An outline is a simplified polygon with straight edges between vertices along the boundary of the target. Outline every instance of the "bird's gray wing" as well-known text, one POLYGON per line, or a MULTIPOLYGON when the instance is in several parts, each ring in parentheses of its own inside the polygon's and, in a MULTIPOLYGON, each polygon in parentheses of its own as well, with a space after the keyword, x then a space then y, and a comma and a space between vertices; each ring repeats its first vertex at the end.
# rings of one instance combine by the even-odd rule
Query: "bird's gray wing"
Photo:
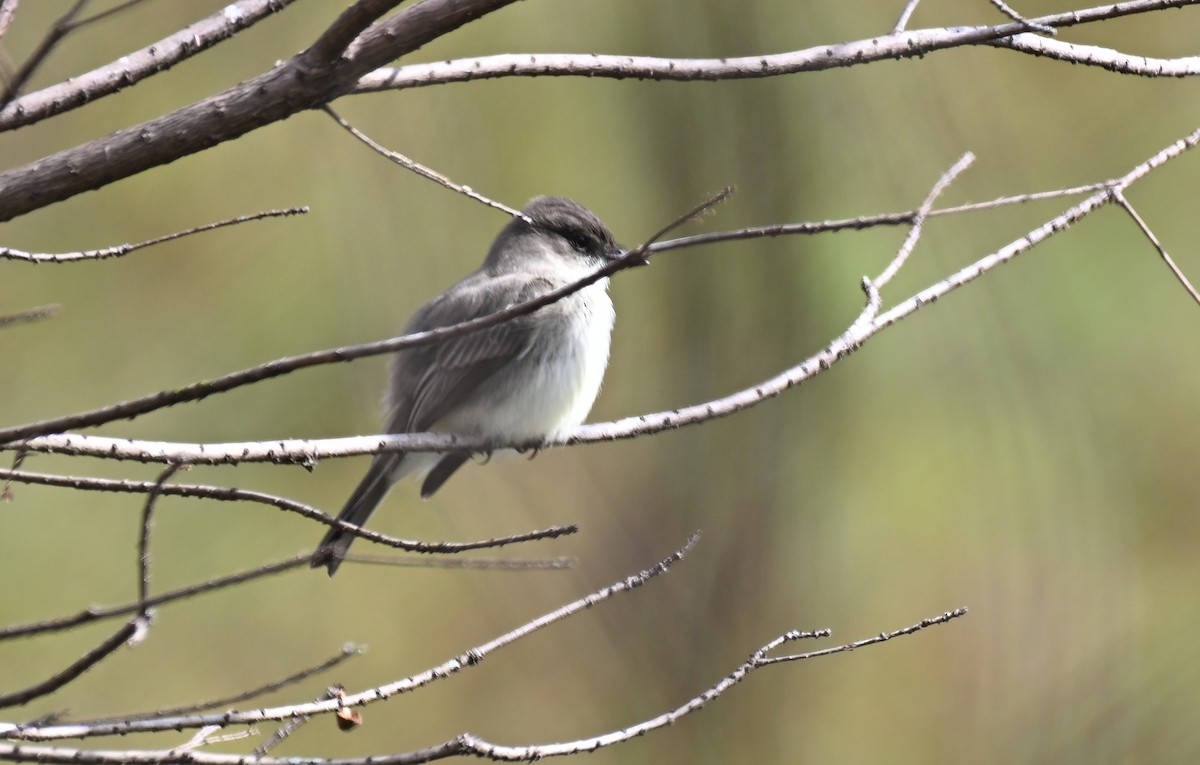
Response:
MULTIPOLYGON (((483 383, 527 351, 534 333, 533 315, 523 315, 489 328, 457 336, 437 344, 398 352, 393 365, 393 415, 389 424, 392 432, 425 432, 456 406, 465 400, 483 383)), ((550 291, 554 286, 548 280, 523 276, 486 277, 476 273, 422 308, 410 322, 406 332, 425 331, 488 315, 550 291)))

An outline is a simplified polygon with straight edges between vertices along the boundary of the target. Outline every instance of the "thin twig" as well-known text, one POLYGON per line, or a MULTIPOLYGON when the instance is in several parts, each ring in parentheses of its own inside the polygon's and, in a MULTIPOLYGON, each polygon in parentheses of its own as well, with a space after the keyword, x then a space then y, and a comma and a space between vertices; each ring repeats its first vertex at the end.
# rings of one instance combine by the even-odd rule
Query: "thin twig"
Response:
POLYGON ((575 524, 562 525, 481 540, 461 542, 428 542, 398 538, 359 527, 331 516, 309 505, 287 498, 260 492, 229 487, 185 484, 167 484, 160 486, 153 482, 56 475, 0 468, 0 477, 8 481, 92 491, 123 493, 148 493, 157 489, 160 494, 223 501, 246 501, 272 506, 329 526, 336 526, 345 532, 377 544, 409 552, 425 554, 454 554, 483 549, 494 549, 515 544, 556 539, 577 533, 579 529, 575 524))
POLYGON ((632 253, 644 253, 648 256, 660 239, 672 231, 687 223, 698 220, 714 208, 728 199, 735 191, 734 187, 728 185, 719 192, 664 227, 636 248, 632 253))
POLYGON ((860 648, 885 642, 895 638, 914 634, 929 627, 943 624, 967 614, 969 609, 961 607, 934 617, 927 618, 913 625, 890 632, 886 632, 846 644, 802 653, 771 657, 766 656, 768 651, 773 650, 784 642, 807 636, 801 633, 789 633, 777 642, 770 644, 754 657, 756 665, 763 666, 782 663, 787 663, 852 651, 860 648))
MULTIPOLYGON (((651 254, 717 242, 788 235, 824 233, 845 230, 860 230, 883 225, 911 225, 916 214, 916 210, 813 223, 782 224, 695 235, 660 242, 654 241, 646 247, 651 254)), ((0 258, 39 262, 64 262, 86 259, 101 259, 124 255, 136 250, 195 233, 257 219, 308 213, 308 207, 266 211, 214 223, 134 244, 124 244, 109 248, 71 253, 31 253, 16 249, 0 247, 0 258)), ((929 217, 956 214, 1091 192, 1103 188, 1106 184, 1092 184, 1085 186, 1002 197, 988 201, 932 210, 928 212, 929 217)), ((516 212, 498 202, 494 205, 509 213, 516 212)), ((386 148, 380 147, 383 152, 390 152, 386 148)), ((491 202, 483 197, 485 203, 491 202)))
POLYGON ((69 32, 71 22, 89 0, 76 0, 73 6, 62 16, 55 23, 9 82, 0 98, 0 111, 10 103, 16 96, 37 68, 49 55, 58 42, 69 32))
POLYGON ((212 725, 200 729, 185 743, 176 747, 176 750, 185 752, 200 748, 208 743, 210 736, 220 730, 220 726, 212 725))
MULTIPOLYGON (((653 254, 701 245, 732 241, 794 235, 811 235, 851 230, 856 231, 882 226, 912 225, 918 213, 917 209, 903 212, 881 214, 844 219, 815 222, 777 224, 693 235, 655 243, 648 248, 653 254)), ((1006 206, 1095 192, 1107 188, 1107 183, 1098 183, 1082 186, 1001 197, 987 201, 929 210, 926 217, 935 217, 1002 208, 1006 206)))
MULTIPOLYGON (((257 758, 261 758, 287 738, 311 719, 311 715, 298 715, 286 721, 265 741, 253 750, 252 754, 257 758)), ((337 685, 329 688, 316 699, 317 702, 346 697, 343 686, 337 685)))
POLYGON ((86 260, 98 260, 123 256, 141 249, 200 233, 257 220, 307 214, 310 209, 306 206, 257 212, 207 224, 161 236, 138 243, 127 243, 107 248, 66 253, 33 253, 11 248, 0 247, 0 259, 5 259, 37 263, 62 263, 86 260))
POLYGON ((1180 283, 1196 302, 1200 305, 1200 295, 1171 257, 1150 228, 1120 190, 1115 188, 1112 193, 1114 200, 1133 220, 1157 251, 1164 262, 1180 283))
POLYGON ((139 615, 120 627, 115 633, 90 650, 66 668, 47 679, 30 687, 9 693, 0 694, 0 708, 25 704, 33 700, 53 693, 76 679, 137 635, 143 628, 143 617, 139 615))
MULTIPOLYGON (((4 482, 3 488, 0 492, 0 501, 7 502, 11 502, 13 499, 12 485, 14 481, 10 478, 6 478, 4 482)), ((22 450, 18 450, 14 455, 12 465, 12 472, 19 472, 29 452, 22 450)))
POLYGON ((144 1, 145 0, 127 0, 117 5, 84 18, 72 21, 66 24, 66 32, 70 32, 99 21, 124 11, 144 1))
POLYGON ((1024 204, 1029 202, 1046 200, 1095 192, 1107 187, 1107 182, 1100 182, 1086 185, 1000 197, 985 202, 971 203, 930 210, 927 217, 934 217, 957 214, 964 212, 996 209, 1015 204, 1024 204))
POLYGON ((362 655, 365 650, 357 646, 347 644, 334 656, 320 663, 301 670, 288 676, 249 690, 227 697, 197 704, 153 711, 117 715, 101 718, 69 720, 66 724, 89 726, 110 724, 128 720, 146 719, 193 714, 213 709, 225 709, 237 704, 283 689, 335 668, 348 660, 362 655))
POLYGON ((386 555, 378 555, 357 553, 348 555, 344 560, 359 563, 373 565, 451 569, 470 569, 510 571, 561 570, 574 568, 575 562, 573 558, 565 556, 541 559, 471 558, 438 558, 386 555))
POLYGON ((1002 0, 990 0, 991 4, 995 7, 1002 13, 1013 20, 1026 25, 1031 29, 1053 36, 1057 34, 1057 30, 1053 26, 1029 20, 1002 0))
MULTIPOLYGON (((149 491, 143 508, 138 543, 138 600, 144 602, 149 599, 150 575, 150 541, 153 519, 153 512, 157 501, 162 492, 162 487, 182 466, 176 463, 172 463, 163 470, 154 483, 154 487, 149 491)), ((147 609, 141 614, 149 620, 151 612, 147 609)))
POLYGON ((955 178, 974 162, 974 156, 969 150, 944 173, 938 178, 912 217, 912 225, 891 262, 874 279, 864 276, 862 280, 863 292, 866 296, 866 304, 842 337, 852 337, 857 335, 875 319, 883 306, 883 296, 881 292, 884 286, 893 279, 915 249, 925 227, 925 221, 936 200, 955 178))
POLYGON ((312 553, 306 553, 292 558, 263 565, 255 568, 154 595, 144 600, 108 608, 90 608, 71 616, 22 625, 0 628, 0 639, 9 639, 65 630, 93 622, 140 612, 144 609, 177 601, 223 589, 297 568, 306 567, 311 563, 312 553))
POLYGON ((903 10, 892 30, 892 34, 897 34, 905 31, 906 27, 920 0, 907 0, 903 10))
POLYGON ((221 729, 220 726, 213 725, 200 730, 185 743, 173 748, 173 752, 185 753, 210 745, 245 739, 257 735, 257 731, 253 728, 243 731, 239 731, 218 736, 212 735, 221 729))
MULTIPOLYGON (((72 616, 0 628, 0 640, 67 630, 96 621, 118 617, 133 613, 141 613, 150 608, 233 586, 249 581, 284 572, 312 562, 312 552, 294 557, 152 596, 141 598, 136 602, 107 608, 89 608, 72 616)), ((500 546, 520 542, 552 538, 579 531, 577 526, 559 526, 552 529, 473 543, 416 543, 417 545, 444 551, 448 548, 469 549, 500 546)), ((349 524, 347 531, 362 532, 361 536, 372 541, 376 534, 349 524)), ((171 484, 163 486, 163 494, 170 493, 171 484)), ((18 480, 10 471, 3 471, 11 478, 18 480)))
POLYGON ((487 206, 504 212, 512 217, 521 219, 532 225, 532 220, 518 210, 478 193, 470 187, 454 182, 448 177, 432 169, 378 143, 349 123, 327 104, 322 110, 353 136, 377 153, 391 161, 411 171, 444 187, 482 203, 487 206))
POLYGON ((897 253, 880 274, 873 279, 864 276, 861 281, 861 287, 866 297, 866 304, 846 331, 844 337, 851 337, 859 333, 874 320, 882 306, 881 290, 899 271, 913 251, 923 231, 924 224, 934 203, 952 181, 974 161, 974 155, 968 152, 959 158, 953 166, 940 176, 914 214, 910 229, 897 253))
POLYGON ((957 162, 939 178, 916 211, 910 230, 897 254, 884 270, 874 280, 876 287, 882 289, 895 275, 907 260, 919 240, 925 223, 933 204, 955 178, 974 162, 974 154, 967 152, 961 156, 957 162))
MULTIPOLYGON (((281 743, 294 732, 307 723, 311 719, 311 715, 300 715, 286 721, 265 741, 252 751, 252 755, 256 760, 263 757, 272 749, 281 743)), ((325 700, 329 696, 321 696, 318 700, 325 700)))
POLYGON ((60 312, 61 306, 57 304, 51 304, 49 305, 41 306, 12 314, 0 316, 0 328, 22 323, 32 322, 56 316, 60 312))

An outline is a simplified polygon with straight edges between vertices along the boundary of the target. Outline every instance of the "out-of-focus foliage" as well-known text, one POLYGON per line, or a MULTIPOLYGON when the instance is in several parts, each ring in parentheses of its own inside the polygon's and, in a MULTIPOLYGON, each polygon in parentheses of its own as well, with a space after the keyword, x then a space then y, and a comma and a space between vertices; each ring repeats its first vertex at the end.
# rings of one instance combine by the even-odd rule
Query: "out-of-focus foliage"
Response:
MULTIPOLYGON (((710 685, 761 643, 790 628, 830 627, 847 641, 967 604, 967 619, 881 648, 766 671, 677 727, 589 757, 588 762, 1186 763, 1200 758, 1200 606, 1197 311, 1129 221, 1113 208, 894 328, 817 380, 734 418, 634 441, 569 449, 466 469, 429 503, 401 484, 374 523, 406 537, 468 539, 578 521, 579 537, 512 550, 511 555, 576 555, 572 572, 516 573, 346 566, 334 581, 310 570, 162 610, 146 644, 115 656, 60 695, 16 712, 96 716, 217 697, 290 672, 356 640, 371 650, 345 669, 270 700, 311 698, 336 679, 352 690, 410 674, 657 559, 701 527, 705 538, 669 578, 519 643, 453 679, 365 711, 366 725, 346 736, 326 722, 303 729, 279 753, 348 756, 426 746, 466 729, 505 743, 557 741, 625 726, 676 705, 710 685)), ((514 206, 539 193, 567 194, 590 206, 629 244, 728 183, 740 191, 702 226, 710 229, 911 209, 963 150, 979 159, 945 197, 951 203, 1091 182, 1120 174, 1200 122, 1194 82, 1141 80, 980 47, 824 73, 756 81, 687 84, 577 79, 503 80, 345 99, 337 108, 376 139, 514 206)), ((0 333, 0 422, 26 422, 184 384, 282 355, 389 336, 419 304, 477 265, 502 217, 385 163, 320 114, 305 115, 0 227, 3 245, 47 251, 99 248, 262 208, 310 204, 310 216, 228 229, 104 263, 2 267, 0 314, 60 302, 60 317, 0 333)), ((743 243, 671 254, 612 283, 619 318, 610 373, 592 419, 603 420, 712 399, 786 368, 836 335, 860 307, 859 276, 877 272, 904 237, 901 230, 743 243)), ((417 52, 412 61, 499 52, 581 51, 710 57, 780 51, 880 34, 891 28, 903 2, 521 2, 417 52)), ((0 621, 23 622, 133 598, 139 499, 18 486, 0 514, 0 621)), ((100 430, 107 434, 195 442, 374 433, 385 362, 376 359, 308 371, 100 430)), ((0 162, 10 167, 211 94, 303 48, 343 4, 303 3, 170 72, 76 112, 0 137, 0 162)), ((159 590, 304 550, 321 536, 315 525, 263 508, 165 499, 155 529, 154 587, 159 590)), ((1055 202, 932 222, 913 259, 884 297, 897 299, 1015 238, 1064 207, 1055 202)), ((32 82, 38 88, 113 59, 220 7, 221 2, 147 3, 67 39, 32 82)), ((1191 274, 1200 275, 1196 155, 1140 183, 1129 196, 1191 274)), ((176 478, 280 492, 335 512, 368 460, 323 461, 313 473, 285 467, 202 468, 176 478)), ((1068 38, 1150 55, 1193 54, 1198 17, 1190 9, 1065 33, 1068 38)), ((0 645, 0 689, 13 689, 63 667, 107 627, 0 645)), ((19 62, 64 2, 24 2, 4 45, 19 62)), ((994 21, 990 4, 928 0, 911 27, 994 21)), ((28 469, 151 479, 159 468, 31 456, 28 469)), ((1031 0, 1028 15, 1073 5, 1031 0)))

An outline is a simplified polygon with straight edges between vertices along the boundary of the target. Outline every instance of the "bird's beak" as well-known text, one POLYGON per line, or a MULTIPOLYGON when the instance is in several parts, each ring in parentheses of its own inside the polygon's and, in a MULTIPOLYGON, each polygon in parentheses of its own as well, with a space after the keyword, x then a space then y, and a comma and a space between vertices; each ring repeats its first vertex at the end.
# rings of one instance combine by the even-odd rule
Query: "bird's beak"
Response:
MULTIPOLYGON (((611 260, 618 260, 627 257, 631 251, 622 248, 615 251, 609 256, 611 260)), ((649 265, 648 253, 643 252, 641 256, 634 264, 636 266, 644 266, 649 265)))

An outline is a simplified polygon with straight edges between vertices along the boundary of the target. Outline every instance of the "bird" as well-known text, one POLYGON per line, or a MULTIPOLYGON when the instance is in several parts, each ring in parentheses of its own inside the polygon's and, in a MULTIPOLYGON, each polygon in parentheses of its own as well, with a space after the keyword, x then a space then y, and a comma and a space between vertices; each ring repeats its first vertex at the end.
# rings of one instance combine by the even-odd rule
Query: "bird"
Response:
MULTIPOLYGON (((501 445, 551 442, 584 421, 599 393, 608 362, 615 312, 608 290, 608 278, 603 278, 553 303, 486 329, 451 337, 439 343, 399 350, 392 359, 390 384, 386 397, 386 433, 443 432, 481 439, 501 445)), ((537 196, 497 234, 481 267, 429 301, 412 316, 403 330, 405 334, 433 330, 491 314, 572 283, 625 254, 608 228, 593 212, 564 196, 537 196)), ((413 473, 423 477, 420 495, 427 500, 470 458, 466 452, 432 453, 389 452, 377 454, 337 518, 362 527, 396 482, 413 473)), ((319 545, 312 562, 334 576, 355 536, 333 525, 319 545)))

